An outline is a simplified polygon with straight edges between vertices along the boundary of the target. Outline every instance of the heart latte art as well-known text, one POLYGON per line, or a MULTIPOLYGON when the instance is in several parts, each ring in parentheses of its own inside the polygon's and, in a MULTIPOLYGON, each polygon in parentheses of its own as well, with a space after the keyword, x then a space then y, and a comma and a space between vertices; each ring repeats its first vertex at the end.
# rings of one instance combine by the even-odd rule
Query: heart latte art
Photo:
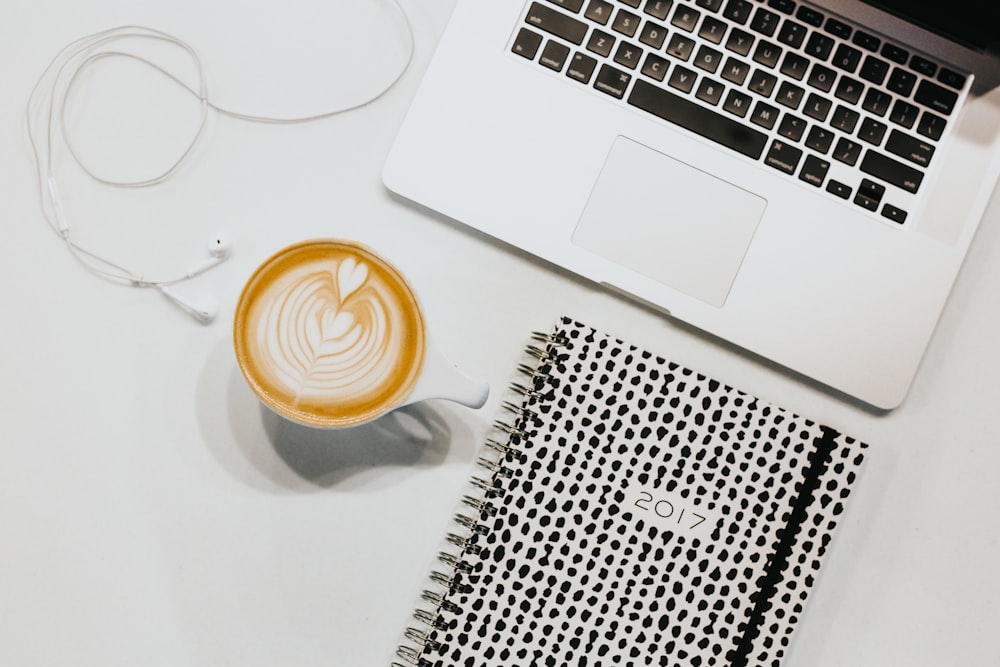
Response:
POLYGON ((293 420, 320 426, 340 426, 363 422, 396 405, 410 391, 420 371, 424 349, 423 321, 414 294, 396 270, 367 249, 347 242, 324 240, 301 243, 283 250, 263 264, 246 284, 234 321, 234 340, 238 361, 247 380, 266 404, 293 420))

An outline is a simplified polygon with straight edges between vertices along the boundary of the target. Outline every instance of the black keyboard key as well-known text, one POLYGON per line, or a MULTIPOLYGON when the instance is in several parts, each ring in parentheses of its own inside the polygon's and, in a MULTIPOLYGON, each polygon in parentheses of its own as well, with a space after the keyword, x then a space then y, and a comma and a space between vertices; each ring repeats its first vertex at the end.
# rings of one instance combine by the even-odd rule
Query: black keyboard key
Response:
POLYGON ((624 4, 633 8, 639 8, 643 0, 617 0, 624 4))
POLYGON ((868 150, 861 162, 860 167, 862 171, 874 177, 892 184, 911 193, 916 193, 924 176, 923 172, 873 150, 868 150))
POLYGON ((862 122, 857 135, 860 139, 873 145, 880 145, 888 129, 888 125, 870 118, 865 118, 862 122))
POLYGON ((779 15, 760 6, 755 13, 750 25, 751 30, 769 37, 773 36, 780 21, 779 15))
POLYGON ((574 13, 578 13, 583 5, 583 0, 550 0, 548 1, 574 13))
POLYGON ((885 78, 890 67, 888 62, 879 58, 870 55, 865 58, 859 73, 861 78, 877 85, 881 85, 885 78))
POLYGON ((881 45, 881 40, 876 36, 860 31, 856 31, 852 39, 853 43, 865 49, 876 53, 881 45))
POLYGON ((960 90, 964 87, 966 80, 966 76, 947 68, 941 68, 937 77, 938 81, 950 87, 960 90))
POLYGON ((614 57, 614 61, 618 64, 629 69, 636 69, 641 61, 643 54, 643 50, 636 45, 622 41, 619 45, 614 57))
POLYGON ((898 130, 892 130, 886 143, 885 147, 887 151, 923 167, 927 167, 935 151, 934 145, 898 130))
POLYGON ((918 55, 914 55, 910 61, 910 67, 914 70, 923 75, 929 77, 934 77, 937 72, 937 64, 918 55))
POLYGON ((890 116, 890 120, 895 123, 908 129, 913 127, 919 115, 919 108, 903 100, 897 100, 894 104, 890 116))
POLYGON ((767 41, 760 41, 753 55, 753 60, 758 63, 770 68, 774 68, 777 64, 782 52, 781 48, 767 41))
POLYGON ((760 69, 756 69, 751 77, 748 87, 750 90, 764 97, 770 97, 777 82, 777 77, 760 69))
POLYGON ((782 83, 775 98, 775 101, 791 109, 797 109, 802 102, 805 93, 804 89, 787 81, 782 83))
POLYGON ((673 3, 672 0, 648 0, 642 10, 647 14, 660 20, 666 20, 673 3))
POLYGON ((539 60, 540 64, 555 71, 561 71, 568 59, 570 51, 569 47, 559 42, 549 40, 543 50, 539 60))
POLYGON ((588 40, 586 48, 590 51, 602 56, 606 57, 610 56, 617 38, 609 34, 595 29, 588 40))
POLYGON ((808 29, 803 25, 787 19, 782 25, 778 35, 778 41, 792 48, 798 49, 805 40, 808 29))
POLYGON ((796 4, 795 4, 794 0, 768 0, 768 6, 780 12, 790 15, 795 11, 796 4))
POLYGON ((851 166, 855 165, 860 157, 862 150, 862 145, 845 138, 840 138, 837 143, 832 155, 837 160, 843 163, 851 166))
POLYGON ((639 38, 640 42, 654 49, 659 49, 663 46, 668 30, 664 27, 652 21, 647 21, 644 25, 639 38))
POLYGON ((896 45, 889 43, 885 43, 882 47, 881 54, 888 59, 898 64, 906 64, 909 58, 909 52, 906 50, 896 45))
POLYGON ((742 25, 746 23, 749 18, 753 8, 753 4, 748 0, 728 0, 722 16, 738 24, 742 25))
POLYGON ((888 80, 887 87, 890 91, 904 97, 908 97, 916 82, 916 75, 900 68, 895 68, 888 80))
POLYGON ((924 136, 936 141, 940 139, 945 129, 946 120, 929 112, 924 112, 917 127, 917 131, 924 136))
POLYGON ((715 73, 718 69, 722 61, 723 53, 704 45, 701 45, 692 63, 697 67, 711 73, 715 73))
POLYGON ((790 175, 794 174, 803 154, 802 150, 778 140, 774 140, 765 159, 766 164, 790 175))
POLYGON ((947 115, 953 111, 958 99, 958 95, 955 91, 947 89, 928 80, 923 80, 920 83, 914 96, 915 101, 928 107, 935 111, 947 115))
POLYGON ((533 2, 529 9, 526 20, 530 24, 542 30, 574 44, 578 45, 582 44, 589 26, 585 23, 537 2, 533 2))
POLYGON ((838 82, 835 93, 835 97, 851 104, 857 104, 860 99, 864 89, 864 85, 860 82, 844 75, 838 82))
POLYGON ((668 81, 668 85, 685 93, 690 93, 693 89, 698 75, 693 71, 681 66, 675 66, 668 81))
POLYGON ((597 60, 585 54, 577 52, 573 57, 566 72, 567 76, 581 83, 589 83, 591 77, 596 68, 597 60))
POLYGON ((701 136, 756 160, 762 155, 767 139, 766 135, 748 127, 743 123, 703 107, 684 98, 639 79, 636 83, 627 101, 632 105, 701 136))
POLYGON ((826 32, 827 32, 843 39, 849 39, 853 30, 849 25, 831 17, 827 21, 824 28, 826 32))
POLYGON ((820 122, 824 122, 829 114, 832 107, 832 102, 828 99, 816 94, 810 93, 802 110, 806 115, 820 122))
POLYGON ((726 42, 726 49, 743 56, 748 56, 755 40, 754 36, 740 29, 733 29, 729 37, 726 42))
POLYGON ((808 80, 809 85, 824 92, 829 92, 833 86, 837 75, 835 71, 820 64, 814 64, 808 80))
POLYGON ((761 156, 767 141, 767 135, 747 127, 745 124, 704 107, 640 79, 635 83, 628 101, 631 105, 722 145, 755 160, 761 156))
POLYGON ((766 103, 758 101, 754 108, 753 112, 750 118, 751 122, 761 127, 772 130, 780 114, 779 110, 775 107, 766 103))
POLYGON ((780 70, 784 75, 801 81, 804 77, 809 65, 809 61, 802 56, 794 52, 788 51, 785 55, 780 70))
POLYGON ((808 155, 805 160, 799 175, 799 179, 817 187, 821 187, 829 170, 830 162, 813 155, 808 155))
POLYGON ((715 44, 721 44, 726 32, 728 25, 714 17, 710 16, 706 16, 701 25, 698 34, 702 39, 715 44))
POLYGON ((782 118, 781 122, 778 127, 778 134, 783 137, 792 141, 800 141, 804 135, 808 124, 805 120, 791 114, 785 114, 782 118))
POLYGON ((750 69, 750 65, 733 57, 729 57, 726 62, 720 75, 726 80, 737 85, 742 85, 749 73, 750 69))
POLYGON ((883 207, 881 214, 884 217, 896 223, 901 224, 905 222, 907 215, 906 211, 887 203, 883 207))
POLYGON ((584 15, 588 19, 603 26, 607 24, 613 13, 613 5, 605 0, 591 0, 588 5, 584 15))
POLYGON ((801 4, 796 14, 796 18, 814 27, 821 27, 824 21, 825 17, 822 13, 810 7, 801 4))
POLYGON ((821 154, 825 154, 829 151, 834 139, 834 133, 826 128, 814 125, 810 128, 804 144, 809 148, 821 154))
POLYGON ((830 124, 835 128, 847 134, 852 134, 860 118, 860 114, 853 109, 838 105, 833 114, 830 124))
POLYGON ((708 78, 702 78, 697 90, 696 97, 706 103, 715 106, 719 104, 725 91, 725 86, 718 82, 708 78))
POLYGON ((872 211, 876 211, 885 192, 885 186, 868 179, 862 179, 855 196, 854 203, 867 209, 872 211))
POLYGON ((691 39, 676 33, 671 38, 667 47, 666 52, 679 60, 686 61, 691 57, 696 43, 691 39))
POLYGON ((847 72, 852 73, 856 70, 863 54, 861 51, 845 44, 840 44, 837 48, 832 60, 834 66, 847 72))
POLYGON ((630 12, 623 10, 619 10, 615 17, 612 27, 613 30, 629 37, 634 37, 638 29, 641 20, 639 16, 630 12))
POLYGON ((751 97, 737 90, 730 90, 723 107, 725 111, 742 118, 746 116, 750 109, 752 101, 751 97))
POLYGON ((852 192, 851 188, 845 184, 835 180, 830 180, 827 185, 826 191, 842 199, 849 199, 852 192))
POLYGON ((812 33, 807 41, 805 51, 814 58, 825 62, 832 52, 836 42, 832 38, 817 32, 812 33))
POLYGON ((696 0, 696 5, 702 8, 712 12, 718 12, 722 6, 723 0, 696 0))
POLYGON ((630 82, 632 78, 632 75, 604 63, 601 67, 595 80, 594 87, 598 90, 619 99, 623 98, 630 82))
POLYGON ((657 81, 663 81, 669 68, 669 62, 664 58, 654 53, 649 53, 646 57, 641 72, 645 75, 657 81))
POLYGON ((892 100, 891 96, 883 91, 871 87, 866 94, 861 107, 873 114, 881 117, 887 113, 889 106, 892 100))
POLYGON ((534 59, 543 40, 542 36, 526 28, 521 28, 515 38, 512 48, 512 52, 522 56, 530 60, 534 59))
POLYGON ((683 5, 678 5, 670 21, 672 25, 687 32, 693 32, 701 15, 698 11, 683 5))

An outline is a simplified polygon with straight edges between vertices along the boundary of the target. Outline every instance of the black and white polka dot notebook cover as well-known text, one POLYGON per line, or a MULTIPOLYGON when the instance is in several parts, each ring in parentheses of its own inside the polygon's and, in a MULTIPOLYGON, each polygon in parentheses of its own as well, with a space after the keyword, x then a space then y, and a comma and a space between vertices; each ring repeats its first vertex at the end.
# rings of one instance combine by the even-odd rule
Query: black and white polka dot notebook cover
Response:
POLYGON ((536 362, 522 367, 529 380, 514 386, 524 399, 507 405, 512 417, 499 422, 481 463, 489 472, 474 479, 439 569, 435 571, 397 654, 406 666, 576 665, 755 666, 780 664, 864 456, 865 444, 567 319, 529 349, 536 362))

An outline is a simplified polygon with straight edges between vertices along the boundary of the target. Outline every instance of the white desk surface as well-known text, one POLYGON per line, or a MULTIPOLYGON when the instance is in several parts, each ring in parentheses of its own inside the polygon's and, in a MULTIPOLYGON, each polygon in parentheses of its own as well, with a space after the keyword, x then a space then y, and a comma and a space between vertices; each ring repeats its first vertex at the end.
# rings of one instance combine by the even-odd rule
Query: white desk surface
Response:
MULTIPOLYGON (((178 290, 214 294, 222 305, 217 323, 199 327, 154 291, 113 286, 83 271, 40 217, 23 109, 35 78, 63 44, 86 34, 129 22, 152 26, 186 39, 202 57, 218 101, 241 109, 288 115, 335 106, 394 68, 392 34, 378 36, 364 57, 336 50, 353 34, 347 17, 364 12, 358 0, 257 2, 12 0, 0 21, 1 268, 0 421, 0 664, 23 666, 387 665, 490 425, 530 333, 565 313, 872 443, 869 462, 787 660, 787 666, 1000 665, 1000 423, 999 419, 1000 203, 995 198, 905 404, 889 414, 878 414, 389 195, 380 183, 380 167, 451 8, 447 0, 405 0, 417 37, 416 61, 398 87, 369 108, 309 125, 287 127, 254 125, 212 115, 195 156, 168 183, 138 192, 105 188, 85 179, 62 152, 56 160, 73 229, 132 265, 184 268, 200 259, 210 232, 227 229, 236 243, 232 260, 178 290), (230 328, 234 303, 245 278, 268 254, 291 242, 317 236, 349 237, 369 243, 397 262, 418 289, 434 336, 455 363, 492 384, 493 396, 481 411, 431 401, 383 425, 335 435, 282 424, 259 406, 234 365, 230 328)), ((192 100, 132 67, 112 63, 93 73, 90 91, 132 80, 152 107, 154 136, 129 140, 140 123, 116 120, 115 130, 79 122, 79 145, 102 166, 132 165, 131 177, 156 150, 171 149, 172 109, 191 119, 192 100)), ((100 108, 109 95, 84 92, 77 108, 100 108)))

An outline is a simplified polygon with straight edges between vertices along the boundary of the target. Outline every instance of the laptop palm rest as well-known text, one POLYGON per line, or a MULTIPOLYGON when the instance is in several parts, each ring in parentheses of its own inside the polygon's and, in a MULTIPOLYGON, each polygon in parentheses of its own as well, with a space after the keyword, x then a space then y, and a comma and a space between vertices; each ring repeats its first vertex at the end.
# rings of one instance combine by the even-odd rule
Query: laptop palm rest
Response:
POLYGON ((723 305, 766 207, 765 199, 620 135, 612 146, 572 238, 575 245, 716 307, 723 305))

